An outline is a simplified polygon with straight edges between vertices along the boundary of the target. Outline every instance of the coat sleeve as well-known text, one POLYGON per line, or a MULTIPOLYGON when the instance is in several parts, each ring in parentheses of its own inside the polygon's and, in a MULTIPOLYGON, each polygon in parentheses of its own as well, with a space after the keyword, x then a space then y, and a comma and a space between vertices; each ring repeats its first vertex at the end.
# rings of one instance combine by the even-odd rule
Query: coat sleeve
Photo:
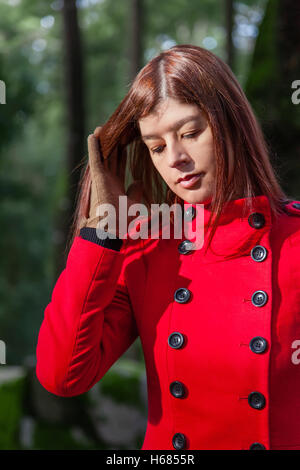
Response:
POLYGON ((73 396, 81 394, 89 390, 96 382, 100 380, 111 366, 128 348, 138 336, 138 332, 124 278, 124 266, 125 250, 116 251, 76 236, 69 252, 65 268, 60 275, 53 290, 51 300, 44 311, 44 318, 39 331, 36 352, 36 375, 42 386, 50 392, 59 396, 73 396))

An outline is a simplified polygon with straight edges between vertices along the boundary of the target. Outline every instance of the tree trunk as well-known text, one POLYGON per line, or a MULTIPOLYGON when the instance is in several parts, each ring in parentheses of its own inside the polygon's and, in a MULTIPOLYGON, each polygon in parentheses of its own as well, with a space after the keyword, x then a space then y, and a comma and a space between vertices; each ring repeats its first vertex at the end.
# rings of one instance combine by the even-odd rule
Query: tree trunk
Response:
MULTIPOLYGON (((143 65, 143 54, 144 50, 143 41, 143 29, 144 7, 143 0, 130 0, 130 6, 128 26, 129 42, 128 46, 129 48, 128 54, 129 62, 129 80, 131 83, 143 65)), ((143 356, 140 338, 138 338, 125 353, 124 357, 129 359, 143 361, 143 356)))
POLYGON ((130 0, 129 27, 129 51, 128 55, 129 57, 129 80, 132 81, 135 77, 138 72, 143 66, 143 37, 142 33, 143 29, 143 0, 130 0))
POLYGON ((233 69, 234 67, 234 46, 232 38, 233 28, 233 0, 225 0, 225 9, 226 31, 226 54, 227 58, 226 60, 228 65, 233 69))
POLYGON ((57 269, 59 273, 63 267, 66 261, 64 252, 69 231, 74 213, 77 192, 80 175, 80 171, 74 170, 82 160, 84 156, 85 148, 85 127, 83 70, 80 33, 75 0, 64 0, 63 13, 64 66, 65 82, 66 110, 66 117, 67 121, 66 126, 67 137, 66 148, 66 176, 67 180, 66 195, 61 204, 58 225, 58 231, 59 237, 57 249, 57 269))

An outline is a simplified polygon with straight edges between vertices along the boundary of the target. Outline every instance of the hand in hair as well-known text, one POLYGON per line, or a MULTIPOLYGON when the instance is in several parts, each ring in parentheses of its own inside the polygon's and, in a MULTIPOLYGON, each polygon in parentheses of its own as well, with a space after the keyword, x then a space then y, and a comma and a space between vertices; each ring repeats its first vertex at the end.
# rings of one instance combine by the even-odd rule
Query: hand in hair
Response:
MULTIPOLYGON (((80 228, 85 227, 99 228, 105 231, 105 226, 104 222, 107 221, 107 213, 101 213, 100 217, 97 208, 103 204, 109 204, 113 205, 116 211, 116 221, 115 230, 109 227, 107 231, 119 237, 119 196, 127 196, 127 206, 141 201, 142 195, 142 189, 139 182, 133 182, 125 193, 124 186, 124 178, 118 175, 119 172, 117 166, 117 156, 115 151, 109 158, 104 160, 101 158, 99 146, 99 138, 101 127, 97 127, 92 135, 87 136, 88 146, 89 164, 91 179, 91 187, 90 198, 89 215, 88 219, 83 220, 80 228), (103 219, 103 224, 100 223, 103 219)), ((127 228, 129 223, 134 217, 127 217, 127 228)))

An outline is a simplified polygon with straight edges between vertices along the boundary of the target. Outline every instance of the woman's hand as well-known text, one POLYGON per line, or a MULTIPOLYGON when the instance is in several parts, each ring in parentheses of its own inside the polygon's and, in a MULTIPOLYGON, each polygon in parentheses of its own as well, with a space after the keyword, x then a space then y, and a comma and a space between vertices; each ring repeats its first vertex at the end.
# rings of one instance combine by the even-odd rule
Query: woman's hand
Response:
MULTIPOLYGON (((113 227, 112 223, 109 223, 107 232, 120 236, 119 225, 119 196, 127 196, 127 207, 129 208, 131 204, 141 201, 142 193, 142 189, 139 182, 133 182, 126 193, 124 188, 125 162, 118 162, 118 156, 116 150, 105 160, 101 161, 99 145, 99 138, 101 127, 97 127, 92 135, 88 135, 88 149, 91 184, 90 202, 89 213, 89 218, 82 221, 80 228, 85 227, 89 227, 98 228, 102 230, 106 230, 107 214, 109 213, 102 211, 101 214, 97 210, 103 204, 111 204, 115 209, 116 214, 115 229, 113 227)), ((128 224, 133 217, 127 217, 127 214, 121 214, 125 218, 126 227, 128 230, 128 224)))

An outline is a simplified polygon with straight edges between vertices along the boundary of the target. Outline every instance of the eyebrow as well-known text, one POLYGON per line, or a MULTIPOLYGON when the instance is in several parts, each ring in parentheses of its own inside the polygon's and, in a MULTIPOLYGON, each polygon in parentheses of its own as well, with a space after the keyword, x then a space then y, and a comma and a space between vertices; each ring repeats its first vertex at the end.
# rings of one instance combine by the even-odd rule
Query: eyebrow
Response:
MULTIPOLYGON (((201 119, 201 116, 200 116, 190 115, 192 116, 188 116, 174 123, 168 130, 168 131, 172 131, 177 130, 181 127, 186 123, 192 121, 196 121, 201 119)), ((149 135, 143 135, 141 136, 143 140, 149 140, 159 138, 161 137, 159 135, 151 134, 149 135)))

